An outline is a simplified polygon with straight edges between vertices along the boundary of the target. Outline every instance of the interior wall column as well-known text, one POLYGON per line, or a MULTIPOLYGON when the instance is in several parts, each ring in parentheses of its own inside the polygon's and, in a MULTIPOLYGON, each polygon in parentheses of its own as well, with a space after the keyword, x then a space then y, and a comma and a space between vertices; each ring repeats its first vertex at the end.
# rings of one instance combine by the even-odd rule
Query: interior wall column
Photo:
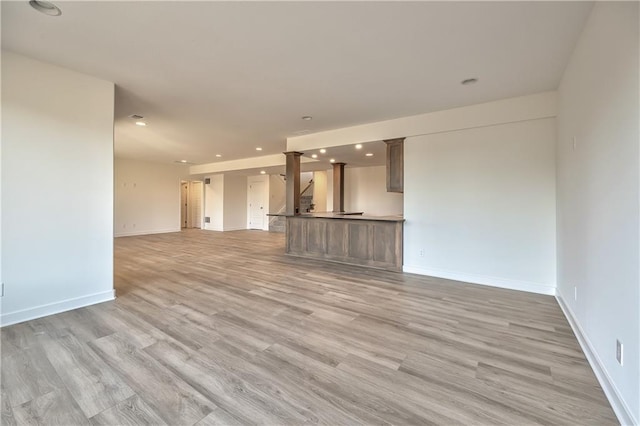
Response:
POLYGON ((345 163, 333 163, 333 213, 344 212, 344 171, 345 163))
POLYGON ((300 215, 300 158, 303 153, 294 151, 289 152, 284 152, 286 159, 286 202, 285 215, 300 215))

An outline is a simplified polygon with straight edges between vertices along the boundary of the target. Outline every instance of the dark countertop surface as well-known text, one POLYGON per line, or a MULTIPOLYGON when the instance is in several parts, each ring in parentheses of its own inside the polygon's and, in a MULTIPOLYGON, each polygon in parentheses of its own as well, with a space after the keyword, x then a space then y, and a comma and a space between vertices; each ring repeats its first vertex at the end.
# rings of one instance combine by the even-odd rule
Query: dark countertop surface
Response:
POLYGON ((364 215, 363 212, 345 212, 341 213, 325 212, 318 212, 316 213, 303 213, 295 216, 282 214, 271 214, 268 216, 280 216, 301 218, 310 219, 319 218, 326 219, 349 220, 363 220, 378 221, 401 222, 405 220, 401 215, 381 216, 364 215))

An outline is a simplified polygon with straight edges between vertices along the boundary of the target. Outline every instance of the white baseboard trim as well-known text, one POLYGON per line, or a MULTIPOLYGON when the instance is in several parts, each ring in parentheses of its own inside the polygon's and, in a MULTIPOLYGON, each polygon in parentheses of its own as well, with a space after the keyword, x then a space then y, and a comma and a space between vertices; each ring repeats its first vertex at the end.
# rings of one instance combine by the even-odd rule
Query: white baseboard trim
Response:
POLYGON ((529 292, 534 293, 548 295, 555 295, 556 289, 555 287, 539 283, 526 281, 516 280, 472 274, 460 272, 418 267, 420 266, 403 265, 403 272, 411 273, 447 279, 464 282, 502 288, 529 292))
POLYGON ((245 227, 231 227, 227 228, 224 228, 224 232, 231 231, 243 230, 247 230, 247 228, 245 227))
POLYGON ((626 426, 639 425, 638 420, 635 419, 629 407, 625 402, 603 364, 601 360, 590 341, 587 337, 572 311, 564 301, 562 294, 557 290, 556 298, 576 337, 592 369, 615 413, 621 425, 626 426))
POLYGON ((0 326, 2 327, 34 319, 63 312, 91 305, 108 301, 115 299, 115 290, 113 289, 108 291, 74 298, 39 306, 9 313, 3 313, 0 317, 0 326))
POLYGON ((167 228, 167 229, 140 231, 115 232, 114 237, 120 237, 146 235, 166 233, 182 232, 180 228, 167 228))

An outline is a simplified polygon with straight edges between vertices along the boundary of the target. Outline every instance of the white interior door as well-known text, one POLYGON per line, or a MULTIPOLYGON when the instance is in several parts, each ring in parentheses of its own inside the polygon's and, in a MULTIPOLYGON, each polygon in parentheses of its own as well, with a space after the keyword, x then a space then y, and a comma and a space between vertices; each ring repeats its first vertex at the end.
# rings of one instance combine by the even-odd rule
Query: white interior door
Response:
POLYGON ((265 206, 265 182, 252 182, 249 187, 249 229, 264 229, 266 213, 264 206, 265 206))

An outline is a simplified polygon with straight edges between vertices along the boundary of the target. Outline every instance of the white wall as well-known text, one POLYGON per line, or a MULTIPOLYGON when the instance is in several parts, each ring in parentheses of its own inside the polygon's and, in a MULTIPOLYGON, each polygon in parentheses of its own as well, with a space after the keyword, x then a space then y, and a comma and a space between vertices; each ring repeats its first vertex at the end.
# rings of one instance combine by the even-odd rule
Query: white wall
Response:
POLYGON ((403 193, 386 192, 386 166, 375 166, 371 167, 345 168, 345 211, 351 212, 362 211, 367 215, 379 216, 394 215, 401 215, 403 212, 403 193))
POLYGON ((286 184, 284 180, 281 176, 277 175, 269 175, 269 213, 274 214, 280 213, 284 212, 283 207, 285 207, 286 201, 286 184))
POLYGON ((115 162, 115 237, 180 231, 180 181, 188 179, 188 171, 184 166, 117 158, 115 162))
POLYGON ((204 229, 209 230, 220 231, 224 230, 224 175, 214 175, 205 177, 210 179, 210 184, 205 184, 205 217, 210 217, 210 223, 205 223, 204 229))
POLYGON ((5 284, 5 295, 2 299, 0 322, 5 325, 112 299, 113 295, 113 130, 114 84, 2 50, 2 280, 5 284))
POLYGON ((315 204, 314 209, 315 212, 327 212, 327 171, 316 171, 313 175, 314 182, 313 193, 313 203, 315 204))
POLYGON ((405 142, 404 216, 406 220, 404 236, 404 267, 406 271, 476 283, 554 294, 555 278, 555 119, 547 118, 408 138, 405 142))
POLYGON ((575 325, 586 352, 622 423, 640 422, 640 341, 639 200, 639 82, 638 3, 602 2, 595 5, 562 79, 559 89, 558 143, 558 296, 575 325), (624 343, 624 367, 620 366, 615 359, 616 338, 624 343), (574 287, 578 289, 574 301, 574 287))
POLYGON ((210 184, 205 185, 205 216, 210 217, 210 223, 205 223, 205 230, 226 231, 243 229, 247 229, 247 176, 219 175, 207 176, 211 179, 210 184))
POLYGON ((247 176, 238 176, 226 175, 224 178, 224 231, 247 229, 247 176))

